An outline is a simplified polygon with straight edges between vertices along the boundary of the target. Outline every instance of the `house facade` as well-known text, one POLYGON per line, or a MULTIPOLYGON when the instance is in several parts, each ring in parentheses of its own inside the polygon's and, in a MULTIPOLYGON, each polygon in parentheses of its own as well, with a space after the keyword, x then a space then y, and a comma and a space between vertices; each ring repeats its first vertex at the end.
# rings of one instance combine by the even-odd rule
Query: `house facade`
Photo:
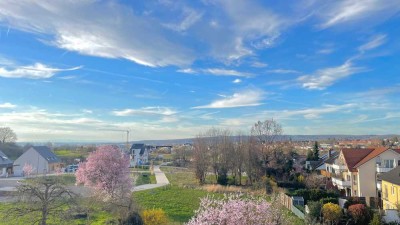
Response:
POLYGON ((348 196, 365 197, 368 205, 370 205, 370 201, 381 197, 382 184, 381 183, 380 176, 398 166, 400 158, 400 151, 396 149, 392 149, 385 147, 380 147, 376 148, 346 149, 342 149, 339 155, 335 160, 326 162, 326 170, 321 174, 329 178, 333 185, 340 191, 343 196, 348 196))
POLYGON ((0 177, 7 177, 11 174, 13 173, 13 161, 8 158, 1 150, 0 152, 0 177))
POLYGON ((130 149, 130 166, 133 167, 143 165, 148 163, 149 161, 149 154, 150 152, 148 147, 144 144, 133 144, 130 149))
POLYGON ((382 175, 381 174, 382 190, 382 204, 384 211, 385 209, 385 214, 384 219, 385 217, 386 222, 400 222, 400 219, 398 215, 398 206, 400 203, 400 167, 396 167, 390 171, 382 175))
POLYGON ((45 146, 33 146, 27 150, 27 151, 14 161, 14 174, 18 176, 23 176, 24 174, 23 168, 26 164, 30 164, 33 168, 32 174, 41 174, 54 173, 62 168, 62 164, 59 158, 51 151, 49 147, 45 146))

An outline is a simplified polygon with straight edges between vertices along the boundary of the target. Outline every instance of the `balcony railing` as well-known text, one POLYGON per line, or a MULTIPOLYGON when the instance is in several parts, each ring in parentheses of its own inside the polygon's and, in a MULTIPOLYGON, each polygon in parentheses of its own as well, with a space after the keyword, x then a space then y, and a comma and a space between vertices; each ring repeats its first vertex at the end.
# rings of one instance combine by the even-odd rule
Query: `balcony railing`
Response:
POLYGON ((382 167, 376 167, 376 172, 380 173, 384 173, 388 172, 394 168, 382 167))
POLYGON ((347 170, 347 167, 345 165, 333 164, 332 163, 332 168, 336 170, 347 170))
POLYGON ((333 185, 338 186, 339 189, 344 189, 348 187, 351 187, 351 181, 346 180, 342 178, 332 177, 332 181, 333 185))

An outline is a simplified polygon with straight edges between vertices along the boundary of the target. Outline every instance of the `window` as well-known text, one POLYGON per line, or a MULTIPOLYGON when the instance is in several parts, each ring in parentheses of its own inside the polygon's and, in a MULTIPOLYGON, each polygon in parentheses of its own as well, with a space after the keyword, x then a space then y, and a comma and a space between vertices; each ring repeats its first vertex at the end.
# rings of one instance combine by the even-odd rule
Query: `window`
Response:
POLYGON ((394 195, 395 189, 393 185, 391 187, 391 194, 394 195))
POLYGON ((357 190, 354 190, 354 196, 357 196, 357 190))
POLYGON ((384 167, 387 168, 394 168, 394 160, 392 159, 390 160, 384 160, 384 167))
POLYGON ((351 176, 349 175, 347 175, 347 181, 350 181, 351 180, 351 176))
POLYGON ((383 190, 384 198, 387 199, 388 197, 388 190, 387 185, 384 185, 384 190, 383 188, 384 192, 383 190))

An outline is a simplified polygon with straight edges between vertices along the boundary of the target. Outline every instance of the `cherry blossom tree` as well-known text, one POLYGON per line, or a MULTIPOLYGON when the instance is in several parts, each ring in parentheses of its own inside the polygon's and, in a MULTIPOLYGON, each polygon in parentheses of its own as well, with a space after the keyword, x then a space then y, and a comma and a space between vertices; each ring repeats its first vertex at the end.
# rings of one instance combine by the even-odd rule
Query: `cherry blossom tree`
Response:
POLYGON ((25 163, 22 169, 23 169, 24 176, 28 176, 28 177, 33 173, 34 169, 32 165, 27 163, 25 163))
POLYGON ((224 199, 219 199, 208 196, 201 199, 200 207, 196 212, 196 214, 186 225, 217 225, 221 224, 228 225, 244 224, 251 225, 272 225, 281 224, 280 213, 277 206, 268 202, 264 199, 247 196, 235 195, 226 195, 224 199))
POLYGON ((109 145, 107 146, 99 146, 96 151, 92 152, 88 157, 86 162, 80 163, 75 175, 77 184, 82 184, 94 189, 99 196, 101 196, 105 200, 112 200, 118 198, 130 197, 131 190, 133 181, 130 175, 129 162, 129 157, 120 151, 120 149, 116 146, 109 145))

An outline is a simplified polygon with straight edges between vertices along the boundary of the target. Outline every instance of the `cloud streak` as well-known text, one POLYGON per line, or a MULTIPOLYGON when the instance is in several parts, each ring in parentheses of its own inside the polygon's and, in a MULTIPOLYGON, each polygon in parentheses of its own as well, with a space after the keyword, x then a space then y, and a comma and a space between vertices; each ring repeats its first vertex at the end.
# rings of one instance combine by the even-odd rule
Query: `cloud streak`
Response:
POLYGON ((207 105, 193 107, 193 109, 219 108, 231 108, 240 107, 257 106, 262 104, 263 97, 264 93, 262 91, 258 90, 246 90, 246 91, 234 93, 233 95, 229 96, 221 96, 224 98, 216 100, 207 105))
POLYGON ((12 109, 17 107, 17 106, 8 102, 0 104, 0 109, 12 109))
POLYGON ((323 90, 337 82, 338 80, 343 79, 351 75, 365 71, 366 69, 362 67, 355 67, 350 61, 346 61, 345 63, 339 66, 321 69, 310 75, 300 76, 296 81, 300 82, 303 88, 310 89, 323 90))
POLYGON ((117 116, 127 116, 146 115, 151 115, 170 116, 175 114, 178 112, 173 109, 166 107, 142 107, 144 108, 136 109, 132 109, 116 110, 111 113, 117 116))
POLYGON ((68 71, 72 71, 80 69, 82 67, 76 67, 64 69, 55 68, 39 63, 34 63, 36 64, 25 66, 21 66, 12 68, 12 69, 4 67, 0 67, 0 77, 9 78, 18 78, 39 79, 44 79, 53 77, 56 74, 62 72, 68 71))

